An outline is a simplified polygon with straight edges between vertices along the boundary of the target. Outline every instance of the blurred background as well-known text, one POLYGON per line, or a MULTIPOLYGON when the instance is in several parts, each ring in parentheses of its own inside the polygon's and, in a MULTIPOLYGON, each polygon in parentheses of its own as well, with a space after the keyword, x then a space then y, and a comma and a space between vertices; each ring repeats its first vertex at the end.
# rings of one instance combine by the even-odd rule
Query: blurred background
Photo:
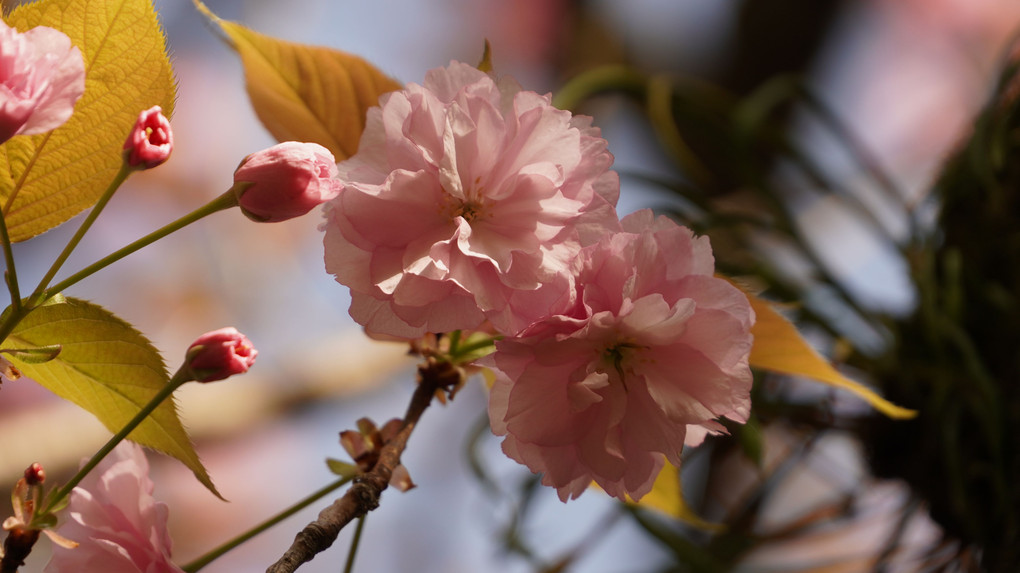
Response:
MULTIPOLYGON (((612 64, 671 81, 675 114, 708 130, 706 137, 681 140, 679 157, 626 87, 610 86, 574 110, 593 115, 609 142, 623 181, 620 215, 648 205, 686 216, 704 206, 683 190, 696 186, 719 209, 750 216, 769 215, 769 207, 746 195, 741 163, 727 163, 731 142, 712 138, 713 105, 753 100, 743 111, 772 113, 821 174, 865 207, 866 218, 778 160, 772 147, 756 150, 810 251, 809 256, 771 235, 755 234, 758 255, 789 277, 811 276, 821 264, 845 300, 836 301, 831 287, 796 291, 834 330, 818 329, 819 340, 836 350, 841 342, 872 356, 887 349, 887 337, 866 316, 909 316, 919 300, 900 246, 912 238, 912 225, 932 225, 935 210, 928 196, 945 158, 968 136, 1020 23, 1020 3, 1010 0, 396 0, 208 0, 211 11, 273 37, 342 49, 363 56, 402 82, 420 82, 426 71, 455 59, 475 63, 489 40, 496 73, 513 75, 529 90, 554 93, 579 73, 612 64), (847 132, 762 89, 778 78, 795 78, 847 132), (887 180, 872 178, 853 150, 863 150, 887 180), (701 159, 684 160, 686 147, 701 159)), ((323 458, 345 458, 337 436, 365 415, 380 423, 402 414, 414 384, 414 362, 401 346, 369 341, 347 315, 348 292, 324 273, 318 214, 272 225, 255 224, 234 211, 214 215, 90 278, 66 294, 100 303, 147 334, 173 369, 197 334, 231 324, 249 336, 261 353, 250 374, 215 385, 186 387, 179 394, 182 417, 227 504, 213 497, 179 464, 152 454, 156 498, 169 503, 176 560, 183 564, 333 480, 323 458)), ((594 490, 565 505, 502 454, 486 427, 484 386, 474 379, 450 405, 431 407, 403 460, 419 487, 405 494, 387 490, 381 508, 369 515, 358 559, 358 570, 441 572, 572 570, 597 573, 687 570, 674 524, 643 521, 594 490)), ((869 571, 894 533, 906 541, 891 570, 924 570, 917 557, 943 544, 942 531, 921 509, 902 512, 908 489, 901 481, 877 481, 866 467, 863 443, 851 433, 777 424, 760 431, 764 454, 756 465, 714 449, 711 464, 730 469, 684 473, 701 511, 716 519, 781 464, 785 478, 756 509, 778 530, 827 517, 856 516, 801 535, 775 535, 777 543, 731 549, 746 571, 869 571)), ((178 77, 174 156, 163 167, 131 177, 64 268, 74 270, 203 204, 226 189, 241 157, 275 143, 256 119, 244 91, 241 63, 186 0, 156 0, 178 77)), ((11 481, 34 460, 54 475, 66 474, 109 436, 90 416, 23 380, 4 384, 0 396, 0 475, 11 481)), ((262 570, 280 556, 296 533, 326 505, 322 501, 204 569, 210 573, 262 570)), ((24 284, 34 284, 75 228, 78 219, 16 248, 17 260, 39 262, 22 272, 24 284)), ((782 380, 765 383, 796 400, 823 401, 831 416, 864 410, 855 400, 782 380)), ((311 573, 341 570, 351 532, 346 530, 331 550, 300 569, 311 573)), ((728 250, 728 235, 720 232, 716 258, 739 269, 741 249, 728 250)), ((43 542, 25 570, 41 570, 47 544, 43 542)), ((706 534, 685 529, 685 536, 703 542, 706 534)))

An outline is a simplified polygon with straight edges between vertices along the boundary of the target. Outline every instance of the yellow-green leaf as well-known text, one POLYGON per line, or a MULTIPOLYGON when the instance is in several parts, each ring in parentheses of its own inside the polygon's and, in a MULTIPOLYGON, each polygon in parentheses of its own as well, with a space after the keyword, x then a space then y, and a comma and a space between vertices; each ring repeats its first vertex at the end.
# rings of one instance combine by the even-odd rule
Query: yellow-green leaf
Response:
POLYGON ((794 325, 774 309, 770 303, 745 292, 756 315, 756 321, 752 329, 754 340, 749 359, 751 366, 784 374, 806 377, 822 383, 852 392, 887 416, 897 419, 908 419, 916 416, 918 412, 892 404, 867 387, 844 376, 814 350, 800 334, 794 325))
MULTIPOLYGON (((66 303, 39 307, 23 319, 4 343, 5 348, 37 348, 60 345, 62 350, 54 359, 44 363, 22 362, 16 353, 9 357, 24 374, 55 393, 93 414, 113 433, 119 430, 169 381, 165 366, 158 352, 144 336, 128 324, 102 308, 89 302, 68 298, 66 303)), ((166 401, 128 436, 132 440, 177 458, 193 471, 197 478, 215 494, 219 495, 199 459, 179 419, 175 403, 171 399, 166 401)))
POLYGON ((354 154, 365 126, 367 109, 378 104, 379 95, 402 88, 400 84, 360 57, 332 49, 287 42, 258 33, 236 23, 220 19, 199 0, 194 0, 196 7, 224 33, 231 46, 240 56, 246 74, 246 87, 257 117, 278 141, 290 140, 317 143, 329 149, 339 162, 354 154))
POLYGON ((655 480, 652 491, 645 495, 639 502, 631 502, 641 507, 658 511, 680 520, 694 527, 715 533, 725 528, 720 524, 709 522, 703 519, 690 508, 683 497, 680 470, 667 462, 655 480))
POLYGON ((6 19, 9 24, 22 31, 42 24, 63 31, 82 52, 86 71, 86 89, 69 121, 53 132, 31 136, 16 136, 0 146, 0 203, 12 241, 22 241, 53 228, 93 205, 104 191, 120 167, 122 146, 140 112, 159 104, 168 117, 172 111, 175 94, 173 74, 167 55, 165 38, 150 0, 41 0, 17 6, 6 19))

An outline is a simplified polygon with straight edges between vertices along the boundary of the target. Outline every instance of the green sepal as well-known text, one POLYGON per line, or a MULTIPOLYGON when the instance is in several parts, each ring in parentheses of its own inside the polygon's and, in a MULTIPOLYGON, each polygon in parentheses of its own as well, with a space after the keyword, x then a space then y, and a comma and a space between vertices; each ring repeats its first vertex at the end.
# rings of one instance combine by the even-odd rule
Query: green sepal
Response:
POLYGON ((363 473, 356 465, 331 458, 326 458, 326 464, 331 472, 339 476, 347 478, 353 478, 363 473))

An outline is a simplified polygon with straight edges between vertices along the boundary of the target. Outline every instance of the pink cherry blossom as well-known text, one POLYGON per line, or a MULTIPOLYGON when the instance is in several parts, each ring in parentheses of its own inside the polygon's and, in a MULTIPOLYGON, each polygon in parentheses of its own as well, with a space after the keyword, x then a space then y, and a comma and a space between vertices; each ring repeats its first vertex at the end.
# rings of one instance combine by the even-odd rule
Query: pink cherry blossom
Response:
POLYGON ((337 172, 334 156, 329 150, 319 144, 290 141, 281 143, 252 154, 245 158, 234 173, 235 189, 242 212, 251 219, 260 222, 279 222, 303 215, 324 202, 337 196, 340 190, 339 182, 335 179, 337 172))
POLYGON ((40 26, 21 33, 0 20, 0 144, 18 134, 32 135, 52 130, 63 124, 71 117, 74 105, 84 92, 85 86, 84 62, 80 51, 65 34, 55 29, 40 26))
POLYGON ((120 444, 72 491, 68 511, 69 519, 57 529, 60 534, 80 544, 72 549, 54 545, 52 557, 43 573, 79 573, 84 572, 123 573, 182 573, 181 569, 171 562, 171 540, 167 530, 168 508, 164 503, 156 502, 152 495, 154 485, 148 476, 148 463, 140 446, 126 441, 120 444))
POLYGON ((136 123, 123 146, 125 160, 130 166, 140 169, 147 169, 155 167, 165 162, 169 157, 173 149, 173 135, 171 127, 160 106, 154 106, 139 114, 136 123))
POLYGON ((209 382, 221 380, 237 374, 244 374, 254 363, 258 352, 246 336, 233 327, 228 327, 204 333, 189 346, 186 358, 187 365, 194 380, 201 382, 209 382))
POLYGON ((325 268, 352 291, 351 315, 371 333, 414 339, 428 332, 474 329, 488 318, 499 332, 514 333, 553 309, 569 307, 572 302, 570 263, 581 247, 618 225, 614 208, 618 194, 618 176, 609 169, 613 159, 592 120, 552 107, 550 97, 524 90, 510 78, 496 79, 468 65, 453 61, 448 67, 431 70, 423 83, 381 97, 381 107, 371 109, 357 155, 339 164, 343 193, 326 207, 325 268))
POLYGON ((748 364, 753 314, 745 295, 725 280, 713 276, 714 261, 708 241, 664 217, 654 220, 650 211, 641 211, 622 220, 623 230, 583 250, 578 257, 578 303, 571 311, 542 319, 515 337, 496 342, 496 352, 482 361, 498 373, 488 406, 493 433, 506 436, 502 445, 505 454, 543 475, 543 483, 556 488, 562 501, 579 496, 593 481, 614 497, 638 499, 649 491, 665 460, 678 465, 689 425, 702 431, 723 431, 718 416, 746 422, 752 377, 748 364))

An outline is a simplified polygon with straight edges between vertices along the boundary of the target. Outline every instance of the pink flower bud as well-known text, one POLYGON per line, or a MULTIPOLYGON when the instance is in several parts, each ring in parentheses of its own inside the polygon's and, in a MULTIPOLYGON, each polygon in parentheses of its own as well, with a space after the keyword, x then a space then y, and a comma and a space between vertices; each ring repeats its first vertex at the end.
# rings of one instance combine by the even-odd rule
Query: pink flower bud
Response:
POLYGON ((129 165, 138 169, 149 169, 164 163, 168 158, 173 148, 173 134, 168 120, 162 113, 161 106, 155 106, 140 113, 133 129, 124 144, 124 159, 129 165))
POLYGON ((51 28, 40 26, 21 33, 0 20, 0 144, 18 134, 30 135, 42 133, 58 128, 70 118, 75 104, 85 91, 84 62, 80 51, 64 33, 51 28))
POLYGON ((221 380, 236 374, 243 374, 252 366, 258 353, 247 337, 232 327, 228 327, 203 334, 189 347, 186 359, 187 365, 194 380, 201 382, 208 382, 221 380))
POLYGON ((338 173, 334 158, 329 150, 315 143, 284 142, 250 155, 244 159, 234 174, 234 187, 242 211, 248 218, 260 222, 275 222, 287 220, 307 213, 316 206, 337 196, 341 187, 336 177, 338 173))

